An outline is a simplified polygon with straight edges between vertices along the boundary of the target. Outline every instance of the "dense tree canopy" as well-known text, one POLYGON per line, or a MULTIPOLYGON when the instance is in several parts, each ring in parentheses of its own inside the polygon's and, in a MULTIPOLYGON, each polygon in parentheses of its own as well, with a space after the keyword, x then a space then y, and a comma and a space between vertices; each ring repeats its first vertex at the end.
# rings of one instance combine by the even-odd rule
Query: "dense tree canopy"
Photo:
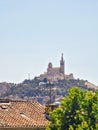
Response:
POLYGON ((68 94, 68 96, 67 96, 63 99, 62 100, 60 107, 59 107, 52 112, 50 113, 51 119, 50 126, 45 129, 50 130, 98 130, 98 92, 87 91, 83 91, 83 90, 77 87, 72 87, 74 88, 69 89, 68 94))

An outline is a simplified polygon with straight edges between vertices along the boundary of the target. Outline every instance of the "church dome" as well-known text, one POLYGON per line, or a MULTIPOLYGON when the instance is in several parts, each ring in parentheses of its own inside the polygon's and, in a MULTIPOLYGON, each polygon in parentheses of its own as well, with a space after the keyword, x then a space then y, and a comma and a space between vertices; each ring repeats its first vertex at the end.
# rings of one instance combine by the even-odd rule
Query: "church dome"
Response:
POLYGON ((48 65, 48 68, 52 68, 52 64, 51 61, 48 65))

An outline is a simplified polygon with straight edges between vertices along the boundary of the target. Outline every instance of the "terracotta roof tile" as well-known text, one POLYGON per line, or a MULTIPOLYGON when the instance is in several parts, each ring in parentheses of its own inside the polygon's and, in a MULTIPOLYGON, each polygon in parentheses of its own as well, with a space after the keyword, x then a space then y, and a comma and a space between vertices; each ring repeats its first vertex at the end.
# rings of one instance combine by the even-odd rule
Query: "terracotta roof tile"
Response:
POLYGON ((47 126, 49 122, 48 121, 45 117, 44 113, 45 113, 44 107, 37 102, 33 101, 35 102, 25 101, 10 101, 10 103, 8 104, 0 104, 0 127, 43 127, 47 126))

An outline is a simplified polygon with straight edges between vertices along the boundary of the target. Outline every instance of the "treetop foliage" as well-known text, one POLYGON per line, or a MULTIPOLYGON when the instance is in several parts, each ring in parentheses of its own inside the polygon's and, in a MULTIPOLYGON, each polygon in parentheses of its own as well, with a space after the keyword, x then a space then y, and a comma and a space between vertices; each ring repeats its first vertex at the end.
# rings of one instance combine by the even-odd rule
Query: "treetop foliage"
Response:
POLYGON ((68 94, 69 95, 62 99, 61 104, 59 107, 52 112, 50 114, 51 119, 50 126, 45 129, 48 130, 98 130, 98 92, 86 91, 83 90, 77 87, 72 87, 74 88, 69 89, 68 94))

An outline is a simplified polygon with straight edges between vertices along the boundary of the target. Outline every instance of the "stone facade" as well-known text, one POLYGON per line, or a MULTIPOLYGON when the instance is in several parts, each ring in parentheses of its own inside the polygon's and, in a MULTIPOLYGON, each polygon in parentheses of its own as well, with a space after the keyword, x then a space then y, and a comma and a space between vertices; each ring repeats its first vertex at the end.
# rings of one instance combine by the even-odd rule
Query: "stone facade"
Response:
POLYGON ((60 67, 53 67, 52 63, 50 62, 48 65, 47 72, 45 72, 45 73, 40 75, 40 79, 42 80, 46 78, 51 81, 54 81, 66 79, 69 80, 69 79, 73 79, 73 74, 72 73, 68 75, 65 74, 65 62, 63 56, 63 54, 62 54, 60 62, 60 67))

